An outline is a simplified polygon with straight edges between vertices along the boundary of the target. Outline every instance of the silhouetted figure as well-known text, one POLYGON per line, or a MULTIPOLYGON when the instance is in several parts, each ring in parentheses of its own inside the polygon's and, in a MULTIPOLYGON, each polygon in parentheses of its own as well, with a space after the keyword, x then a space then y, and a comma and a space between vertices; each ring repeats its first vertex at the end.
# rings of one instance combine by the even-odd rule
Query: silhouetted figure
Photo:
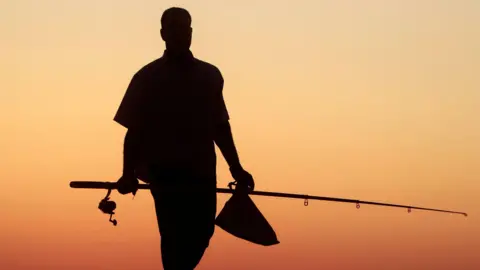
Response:
POLYGON ((150 183, 156 211, 161 239, 162 262, 165 270, 193 270, 200 261, 214 232, 216 209, 216 163, 215 144, 219 147, 229 166, 233 177, 237 182, 237 188, 254 190, 254 182, 252 176, 242 168, 234 143, 229 122, 229 116, 223 98, 223 77, 218 68, 213 65, 195 58, 190 50, 192 31, 190 14, 184 9, 175 7, 166 10, 161 17, 161 35, 166 45, 166 49, 161 57, 144 66, 133 77, 115 116, 114 120, 128 129, 125 138, 123 175, 118 181, 120 194, 136 193, 137 178, 150 183))

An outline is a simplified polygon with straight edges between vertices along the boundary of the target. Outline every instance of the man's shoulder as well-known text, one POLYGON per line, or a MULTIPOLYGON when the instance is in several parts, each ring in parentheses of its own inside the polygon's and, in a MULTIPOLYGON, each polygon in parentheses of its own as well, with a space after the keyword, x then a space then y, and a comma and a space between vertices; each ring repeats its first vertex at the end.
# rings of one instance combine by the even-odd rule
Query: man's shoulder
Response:
POLYGON ((220 69, 216 66, 213 64, 203 60, 196 58, 194 58, 194 60, 196 64, 201 71, 202 73, 206 73, 208 75, 213 76, 211 77, 222 79, 222 75, 220 69))
POLYGON ((206 70, 210 70, 215 71, 219 70, 218 67, 211 63, 207 62, 207 61, 196 58, 194 58, 194 60, 200 68, 204 68, 206 70))
POLYGON ((142 77, 146 75, 150 74, 155 70, 156 70, 160 67, 161 67, 164 61, 163 57, 161 57, 156 59, 155 59, 146 64, 137 71, 134 76, 137 77, 142 77))

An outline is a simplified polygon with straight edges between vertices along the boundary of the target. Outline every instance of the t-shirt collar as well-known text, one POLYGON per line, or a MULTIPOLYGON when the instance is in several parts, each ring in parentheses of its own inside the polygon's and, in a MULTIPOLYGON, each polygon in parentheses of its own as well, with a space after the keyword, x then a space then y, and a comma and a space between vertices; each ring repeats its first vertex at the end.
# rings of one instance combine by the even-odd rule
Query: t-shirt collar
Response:
POLYGON ((176 55, 166 50, 164 50, 163 57, 167 62, 171 61, 179 63, 189 63, 193 62, 194 58, 194 57, 191 51, 189 50, 184 53, 176 55))

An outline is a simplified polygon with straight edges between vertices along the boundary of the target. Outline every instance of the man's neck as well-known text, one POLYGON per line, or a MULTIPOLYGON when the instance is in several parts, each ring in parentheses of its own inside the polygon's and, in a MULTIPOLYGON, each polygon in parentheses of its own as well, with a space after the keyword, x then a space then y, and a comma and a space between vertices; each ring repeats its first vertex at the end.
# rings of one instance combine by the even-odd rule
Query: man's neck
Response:
POLYGON ((193 55, 191 51, 189 50, 178 51, 170 50, 166 49, 164 52, 164 56, 168 59, 170 60, 183 62, 184 61, 188 61, 193 59, 193 55))

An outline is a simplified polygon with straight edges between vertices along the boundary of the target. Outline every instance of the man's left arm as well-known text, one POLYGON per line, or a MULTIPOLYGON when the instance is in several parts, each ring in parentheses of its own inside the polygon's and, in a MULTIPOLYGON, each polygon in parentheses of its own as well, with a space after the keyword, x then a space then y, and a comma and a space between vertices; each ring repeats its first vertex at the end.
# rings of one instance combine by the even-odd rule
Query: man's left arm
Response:
POLYGON ((229 120, 225 120, 216 124, 214 140, 216 144, 219 148, 227 163, 230 169, 234 169, 234 170, 242 168, 238 153, 235 145, 232 132, 231 127, 229 120))
POLYGON ((241 164, 237 149, 234 142, 231 126, 229 120, 230 120, 228 110, 227 110, 223 95, 223 90, 224 80, 219 70, 216 79, 216 87, 214 95, 214 117, 215 121, 214 128, 214 140, 228 164, 231 174, 236 181, 240 183, 244 183, 253 190, 254 186, 254 182, 252 176, 244 170, 241 164))

